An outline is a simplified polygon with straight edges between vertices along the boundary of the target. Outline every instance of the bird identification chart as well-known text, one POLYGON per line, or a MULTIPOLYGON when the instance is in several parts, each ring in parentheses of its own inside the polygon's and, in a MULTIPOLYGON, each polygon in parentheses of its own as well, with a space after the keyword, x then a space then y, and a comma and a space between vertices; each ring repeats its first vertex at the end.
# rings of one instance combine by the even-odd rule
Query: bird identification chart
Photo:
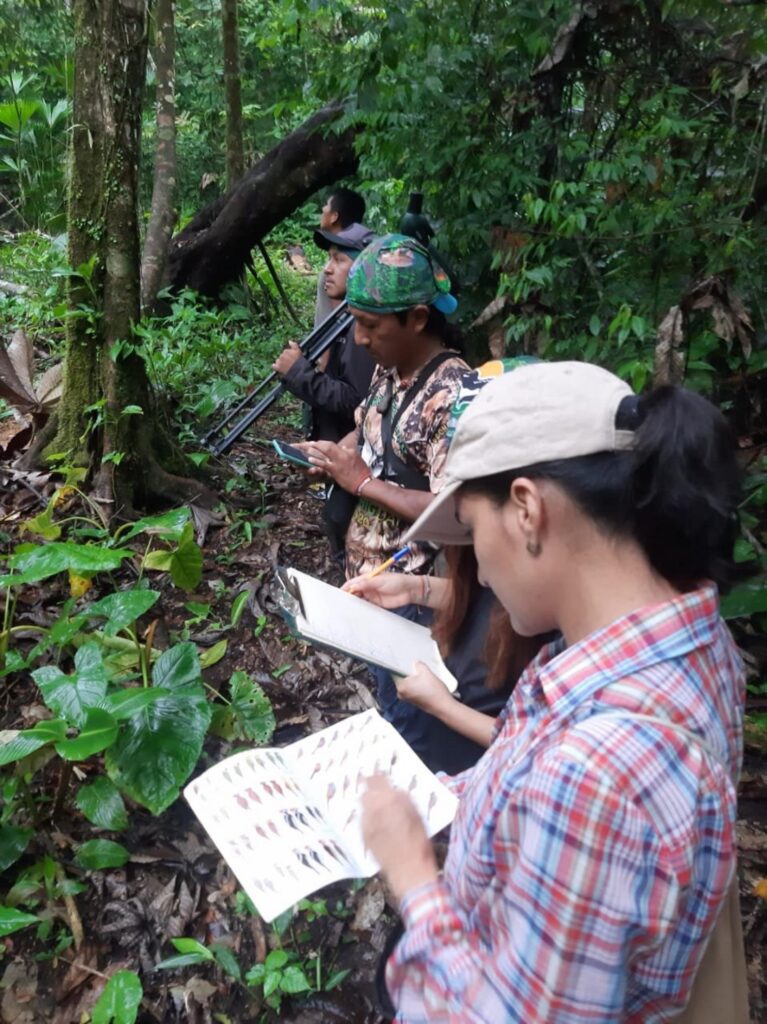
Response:
POLYGON ((367 878, 380 868, 364 847, 361 831, 361 800, 366 778, 376 772, 384 773, 394 786, 410 794, 430 836, 450 824, 457 810, 458 799, 433 775, 392 726, 373 709, 351 717, 284 748, 268 748, 239 752, 209 769, 185 788, 184 796, 265 921, 270 921, 301 899, 330 883, 346 878, 367 878))

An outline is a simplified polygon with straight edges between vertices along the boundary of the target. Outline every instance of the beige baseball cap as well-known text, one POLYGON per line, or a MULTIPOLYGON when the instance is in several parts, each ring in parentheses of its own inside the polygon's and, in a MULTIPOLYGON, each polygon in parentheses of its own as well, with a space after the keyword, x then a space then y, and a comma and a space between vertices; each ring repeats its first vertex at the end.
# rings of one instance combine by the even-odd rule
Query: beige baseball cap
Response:
POLYGON ((487 383, 459 420, 446 463, 444 488, 405 534, 404 541, 427 540, 438 543, 465 545, 471 543, 466 528, 456 519, 456 496, 461 485, 468 481, 545 462, 631 448, 634 431, 617 428, 616 418, 620 404, 634 393, 625 382, 598 366, 579 362, 527 364, 487 383))

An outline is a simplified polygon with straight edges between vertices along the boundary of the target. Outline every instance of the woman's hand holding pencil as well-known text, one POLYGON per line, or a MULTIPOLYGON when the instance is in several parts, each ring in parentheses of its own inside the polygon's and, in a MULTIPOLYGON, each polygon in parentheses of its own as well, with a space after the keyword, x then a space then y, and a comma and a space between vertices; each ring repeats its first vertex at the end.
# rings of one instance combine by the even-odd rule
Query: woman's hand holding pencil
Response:
POLYGON ((407 555, 410 549, 406 546, 369 572, 348 581, 343 585, 343 589, 353 594, 385 608, 396 608, 413 602, 421 583, 420 578, 402 573, 392 574, 383 579, 375 579, 407 555))

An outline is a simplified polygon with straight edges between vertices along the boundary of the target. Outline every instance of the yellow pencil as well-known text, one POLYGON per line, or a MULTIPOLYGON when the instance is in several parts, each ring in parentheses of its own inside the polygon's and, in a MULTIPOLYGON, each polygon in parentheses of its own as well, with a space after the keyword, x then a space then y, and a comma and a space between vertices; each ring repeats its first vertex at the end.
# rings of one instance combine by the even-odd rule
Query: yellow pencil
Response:
POLYGON ((367 573, 363 578, 367 579, 371 579, 398 562, 410 553, 410 547, 407 545, 399 550, 391 557, 367 573))

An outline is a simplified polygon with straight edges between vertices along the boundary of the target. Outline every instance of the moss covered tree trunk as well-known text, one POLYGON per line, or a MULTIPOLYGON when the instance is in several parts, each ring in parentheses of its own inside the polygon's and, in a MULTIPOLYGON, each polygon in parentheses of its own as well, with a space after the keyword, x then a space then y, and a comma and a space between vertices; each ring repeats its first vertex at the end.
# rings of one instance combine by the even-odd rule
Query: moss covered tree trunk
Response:
POLYGON ((153 188, 151 214, 146 232, 142 262, 142 307, 146 310, 153 305, 163 275, 168 246, 176 218, 174 199, 177 171, 175 101, 175 29, 174 0, 157 0, 154 12, 155 30, 154 60, 156 71, 156 132, 153 188))
POLYGON ((154 417, 154 405, 143 359, 132 349, 132 329, 140 314, 140 263, 137 196, 142 101, 147 47, 147 0, 72 0, 75 32, 75 70, 71 174, 68 217, 70 265, 75 271, 69 282, 69 315, 63 393, 56 422, 56 433, 45 454, 62 453, 72 462, 92 468, 94 489, 110 516, 129 513, 135 501, 153 492, 176 499, 198 497, 201 487, 168 475, 159 463, 170 456, 154 417))
POLYGON ((224 77, 226 98, 226 157, 227 187, 231 188, 244 174, 244 161, 239 47, 238 14, 238 0, 221 0, 223 56, 224 77))

